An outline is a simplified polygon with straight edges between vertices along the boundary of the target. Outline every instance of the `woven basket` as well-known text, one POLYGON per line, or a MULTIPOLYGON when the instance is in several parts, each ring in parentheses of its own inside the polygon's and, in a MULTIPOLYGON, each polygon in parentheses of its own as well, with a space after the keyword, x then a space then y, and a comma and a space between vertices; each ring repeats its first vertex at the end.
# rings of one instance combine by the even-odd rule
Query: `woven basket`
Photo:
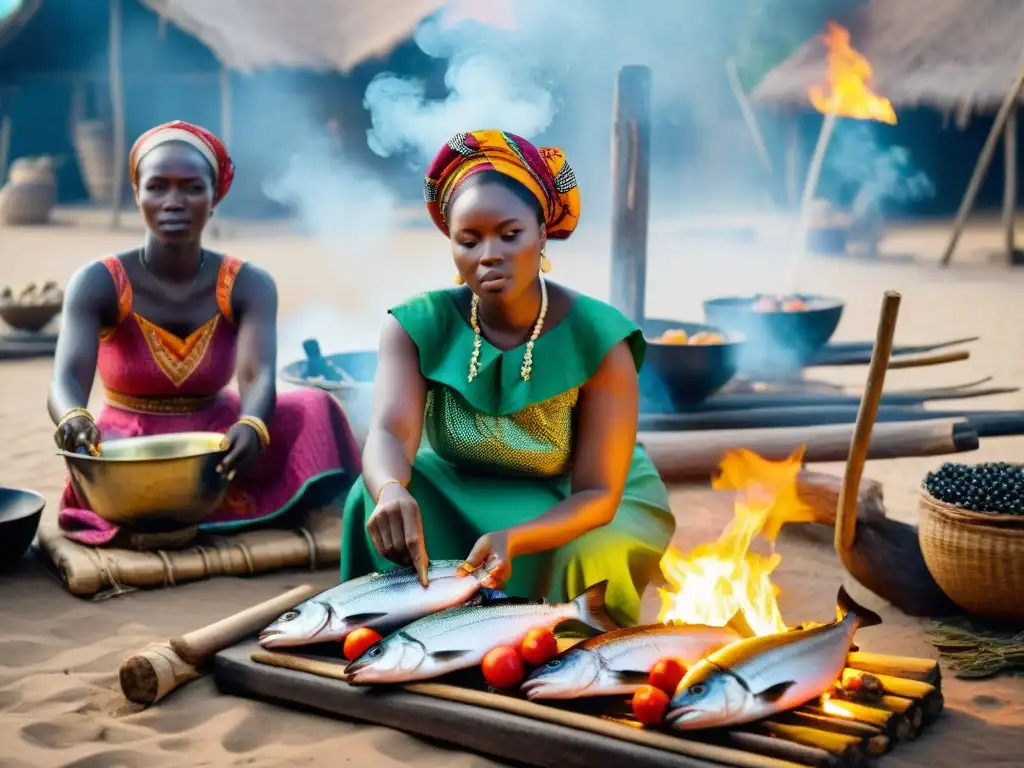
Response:
POLYGON ((987 619, 1021 622, 1024 618, 1024 516, 971 512, 940 502, 922 489, 919 500, 919 538, 926 565, 938 584, 953 602, 968 612, 987 619))

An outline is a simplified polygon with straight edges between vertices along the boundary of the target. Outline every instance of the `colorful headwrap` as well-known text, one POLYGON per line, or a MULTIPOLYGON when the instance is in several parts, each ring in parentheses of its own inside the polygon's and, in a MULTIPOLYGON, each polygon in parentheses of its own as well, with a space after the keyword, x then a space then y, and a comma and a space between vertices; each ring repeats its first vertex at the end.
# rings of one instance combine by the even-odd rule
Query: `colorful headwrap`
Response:
POLYGON ((198 150, 214 169, 214 204, 219 203, 230 189, 234 176, 235 168, 225 146, 214 134, 199 126, 181 121, 173 121, 155 127, 141 135, 134 144, 129 155, 129 172, 134 191, 138 196, 138 167, 143 157, 157 147, 168 142, 177 141, 186 143, 198 150))
POLYGON ((425 181, 425 202, 436 226, 448 236, 447 211, 455 190, 468 178, 479 171, 494 171, 510 177, 524 185, 540 202, 546 221, 548 239, 567 239, 577 227, 581 209, 577 180, 561 149, 548 147, 537 148, 523 138, 497 130, 485 130, 458 134, 448 141, 429 166, 425 181))

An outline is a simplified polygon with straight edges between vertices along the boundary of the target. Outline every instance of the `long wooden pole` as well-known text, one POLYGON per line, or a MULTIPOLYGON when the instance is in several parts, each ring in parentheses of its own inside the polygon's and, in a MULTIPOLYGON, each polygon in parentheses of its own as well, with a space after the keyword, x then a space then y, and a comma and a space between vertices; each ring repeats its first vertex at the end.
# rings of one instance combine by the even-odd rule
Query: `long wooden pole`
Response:
POLYGON ((731 88, 739 106, 743 117, 753 140, 759 157, 768 172, 773 172, 773 164, 767 148, 755 113, 748 97, 742 86, 735 60, 730 58, 726 63, 727 74, 731 88))
POLYGON ((1015 108, 1024 88, 1024 59, 1022 59, 1016 79, 1007 93, 995 118, 990 132, 982 149, 952 226, 951 236, 941 259, 941 266, 948 266, 952 257, 992 160, 997 146, 1011 113, 1015 108))
POLYGON ((117 229, 120 225, 127 161, 126 152, 124 92, 122 65, 122 0, 109 0, 109 77, 113 139, 113 157, 112 212, 111 227, 117 229))
POLYGON ((851 442, 837 508, 834 542, 835 548, 842 559, 842 554, 852 550, 856 538, 858 497, 864 465, 869 455, 872 434, 881 400, 887 368, 890 360, 901 298, 900 294, 894 291, 887 291, 884 296, 873 352, 869 368, 867 380, 851 442))
POLYGON ((648 225, 649 221, 649 197, 651 114, 651 72, 646 66, 624 66, 619 72, 616 84, 613 118, 612 171, 613 175, 612 208, 611 300, 613 305, 639 325, 644 320, 648 225))
POLYGON ((1018 184, 1017 167, 1018 163, 1017 140, 1017 115, 1020 109, 1015 101, 1014 107, 1009 114, 1004 133, 1004 166, 1005 170, 1003 212, 1003 224, 1005 236, 1007 259, 1008 264, 1014 264, 1016 260, 1015 228, 1018 197, 1018 184))

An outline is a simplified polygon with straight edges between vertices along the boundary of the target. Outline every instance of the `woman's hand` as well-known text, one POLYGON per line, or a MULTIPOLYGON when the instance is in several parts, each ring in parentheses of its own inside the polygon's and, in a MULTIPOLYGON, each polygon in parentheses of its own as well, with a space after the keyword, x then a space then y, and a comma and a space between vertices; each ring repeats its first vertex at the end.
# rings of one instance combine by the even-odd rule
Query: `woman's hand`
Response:
POLYGON ((367 522, 366 529, 378 553, 391 561, 401 565, 414 565, 421 583, 425 588, 428 584, 427 572, 429 563, 424 540, 420 510, 418 504, 406 488, 396 481, 384 487, 380 494, 378 503, 367 522))
POLYGON ((487 576, 481 583, 483 587, 493 589, 501 589, 511 576, 512 570, 512 556, 510 551, 509 538, 507 533, 499 531, 485 534, 478 539, 471 552, 459 569, 460 574, 466 575, 482 568, 486 570, 487 576))
POLYGON ((93 420, 86 415, 78 415, 64 422, 55 432, 55 441, 59 449, 72 453, 82 453, 88 455, 95 455, 101 439, 101 434, 93 420))
POLYGON ((218 473, 226 476, 228 482, 232 481, 239 472, 245 473, 251 467, 262 450, 262 445, 259 434, 254 428, 244 423, 236 423, 226 433, 224 442, 229 451, 217 467, 218 473))

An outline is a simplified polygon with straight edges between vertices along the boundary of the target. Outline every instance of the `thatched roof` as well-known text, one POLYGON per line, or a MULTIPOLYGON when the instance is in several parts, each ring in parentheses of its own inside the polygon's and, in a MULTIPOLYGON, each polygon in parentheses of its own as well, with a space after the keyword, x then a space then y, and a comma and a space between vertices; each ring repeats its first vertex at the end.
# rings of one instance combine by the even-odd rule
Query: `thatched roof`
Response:
POLYGON ((409 37, 419 22, 437 11, 447 3, 443 0, 140 0, 147 6, 208 46, 227 67, 245 72, 276 67, 346 71, 365 60, 388 53, 398 44, 409 37))
MULTIPOLYGON (((1019 71, 1024 53, 1024 0, 874 0, 845 19, 836 19, 851 31, 851 44, 871 62, 875 75, 873 90, 890 99, 895 106, 926 106, 944 110, 960 109, 993 110, 1001 103, 1019 71)), ((806 94, 809 85, 826 83, 826 50, 819 36, 814 38, 766 75, 751 93, 754 102, 810 107, 806 94)))

